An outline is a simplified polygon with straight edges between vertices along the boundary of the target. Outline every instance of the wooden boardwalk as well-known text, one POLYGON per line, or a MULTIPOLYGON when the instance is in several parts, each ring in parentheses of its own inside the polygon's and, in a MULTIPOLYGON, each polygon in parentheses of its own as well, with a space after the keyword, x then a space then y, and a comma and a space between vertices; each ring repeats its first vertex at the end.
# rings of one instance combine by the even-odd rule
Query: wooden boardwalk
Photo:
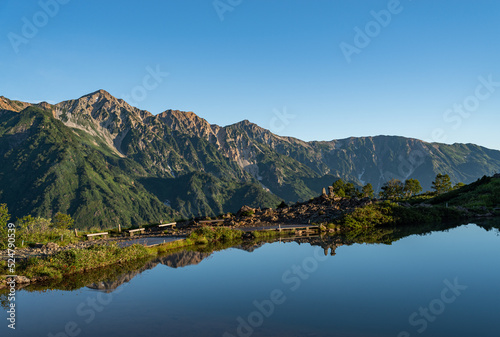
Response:
POLYGON ((159 245, 166 243, 177 241, 184 239, 186 237, 182 237, 178 236, 180 237, 147 237, 124 241, 119 242, 118 245, 123 248, 134 244, 138 244, 142 245, 146 247, 151 247, 159 245))
MULTIPOLYGON (((245 233, 250 233, 256 231, 295 231, 297 236, 295 238, 305 237, 301 234, 307 234, 307 236, 319 232, 319 226, 315 225, 308 224, 288 225, 283 224, 283 225, 260 226, 256 227, 245 227, 235 228, 235 230, 239 230, 245 233)), ((181 236, 169 237, 159 236, 157 237, 146 237, 140 238, 124 241, 118 243, 121 247, 125 247, 134 244, 139 244, 143 245, 147 247, 151 247, 169 242, 185 239, 185 237, 181 236)), ((213 222, 215 220, 209 220, 213 222)))
POLYGON ((293 230, 298 231, 302 231, 311 232, 316 230, 320 230, 318 225, 304 224, 300 224, 302 225, 279 225, 267 226, 251 227, 247 227, 235 228, 235 229, 243 231, 246 233, 249 233, 255 231, 273 231, 271 230, 280 231, 285 231, 283 230, 289 231, 293 230))

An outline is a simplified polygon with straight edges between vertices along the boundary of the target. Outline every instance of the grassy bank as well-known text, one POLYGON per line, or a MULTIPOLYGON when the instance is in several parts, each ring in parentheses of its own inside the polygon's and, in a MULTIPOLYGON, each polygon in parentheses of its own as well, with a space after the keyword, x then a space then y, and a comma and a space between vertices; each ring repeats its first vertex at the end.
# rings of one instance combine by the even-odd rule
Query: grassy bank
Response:
POLYGON ((483 209, 491 210, 500 207, 500 178, 490 177, 485 176, 473 183, 460 188, 438 196, 431 200, 430 203, 434 205, 440 205, 459 206, 474 210, 475 209, 483 209))
MULTIPOLYGON (((45 258, 40 258, 34 257, 24 260, 19 260, 16 266, 16 271, 18 275, 22 275, 28 278, 60 279, 64 276, 87 272, 91 270, 129 262, 152 257, 165 252, 189 246, 202 246, 207 245, 216 246, 222 243, 235 243, 243 237, 241 231, 224 228, 202 227, 194 231, 189 237, 185 239, 167 243, 153 247, 145 247, 141 245, 132 245, 121 249, 116 243, 112 243, 104 245, 95 245, 88 248, 81 249, 75 248, 60 252, 45 258)), ((0 261, 0 274, 5 275, 9 274, 7 270, 7 261, 0 261)))
POLYGON ((71 249, 57 253, 46 258, 39 258, 33 257, 23 261, 19 261, 16 267, 17 274, 25 276, 31 279, 36 277, 61 278, 65 275, 76 273, 81 273, 90 270, 104 267, 115 264, 127 262, 148 257, 153 254, 141 245, 133 245, 128 247, 122 248, 115 244, 109 244, 107 245, 98 245, 85 249, 71 249))
MULTIPOLYGON (((52 279, 60 279, 69 275, 87 273, 93 270, 116 265, 123 265, 133 262, 154 257, 165 252, 189 246, 195 245, 194 241, 187 239, 172 242, 153 247, 145 247, 141 245, 134 245, 123 248, 119 247, 116 243, 92 246, 88 248, 75 248, 60 252, 45 258, 33 257, 23 260, 18 260, 16 267, 16 273, 31 279, 36 278, 41 278, 45 280, 52 279)), ((7 261, 0 261, 0 274, 5 275, 9 274, 7 267, 7 261)))

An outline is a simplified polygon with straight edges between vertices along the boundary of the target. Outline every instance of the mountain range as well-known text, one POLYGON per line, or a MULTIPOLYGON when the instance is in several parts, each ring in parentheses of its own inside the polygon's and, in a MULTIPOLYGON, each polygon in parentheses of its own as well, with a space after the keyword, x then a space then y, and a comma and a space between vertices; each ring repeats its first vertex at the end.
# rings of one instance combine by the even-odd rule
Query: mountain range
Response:
POLYGON ((192 112, 168 110, 156 115, 132 106, 102 90, 54 105, 45 102, 34 104, 13 100, 0 96, 0 203, 7 203, 13 217, 28 215, 51 217, 57 212, 70 213, 79 228, 126 226, 201 215, 212 216, 237 210, 244 204, 256 207, 274 207, 282 200, 289 202, 304 201, 318 195, 322 188, 341 178, 359 185, 370 183, 378 190, 387 180, 414 178, 419 180, 425 189, 429 189, 437 173, 447 173, 454 182, 470 183, 485 175, 492 175, 500 171, 500 152, 472 144, 442 144, 395 136, 382 136, 306 142, 295 138, 279 136, 246 120, 223 127, 209 123, 192 112))

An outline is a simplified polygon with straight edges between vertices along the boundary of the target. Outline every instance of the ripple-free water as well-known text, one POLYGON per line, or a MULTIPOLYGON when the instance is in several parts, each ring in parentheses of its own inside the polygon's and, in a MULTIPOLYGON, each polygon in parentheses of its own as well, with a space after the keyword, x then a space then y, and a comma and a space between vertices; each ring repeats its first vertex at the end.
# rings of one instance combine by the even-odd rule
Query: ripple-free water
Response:
POLYGON ((294 243, 269 243, 251 252, 234 248, 216 252, 196 265, 174 268, 159 264, 109 292, 83 288, 73 291, 18 291, 17 296, 17 322, 15 332, 7 328, 6 313, 3 307, 1 336, 104 336, 109 337, 120 336, 246 336, 360 336, 400 337, 407 336, 497 337, 500 333, 500 269, 498 265, 500 254, 500 238, 497 228, 489 231, 475 225, 466 225, 443 232, 434 232, 424 236, 412 235, 390 245, 376 244, 358 244, 338 247, 335 256, 326 255, 320 247, 294 243))

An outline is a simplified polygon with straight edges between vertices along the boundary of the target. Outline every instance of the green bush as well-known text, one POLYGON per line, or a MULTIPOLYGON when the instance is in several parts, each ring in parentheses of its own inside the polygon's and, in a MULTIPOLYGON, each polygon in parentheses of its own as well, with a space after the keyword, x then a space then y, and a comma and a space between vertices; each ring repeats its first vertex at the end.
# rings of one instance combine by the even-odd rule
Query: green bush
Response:
POLYGON ((1 242, 0 243, 0 249, 6 249, 7 247, 7 240, 4 238, 7 238, 7 231, 8 233, 7 226, 8 222, 10 219, 10 214, 8 213, 8 209, 6 204, 0 204, 0 238, 2 238, 1 242))
POLYGON ((30 215, 22 218, 23 219, 18 219, 16 234, 16 245, 21 248, 23 241, 25 245, 32 243, 40 243, 45 244, 49 242, 55 242, 62 246, 71 243, 78 242, 80 239, 76 237, 72 231, 61 226, 54 227, 50 220, 39 217, 34 218, 30 215))
POLYGON ((392 215, 394 204, 389 202, 385 202, 380 204, 370 205, 360 208, 355 209, 352 213, 346 214, 341 218, 340 223, 343 226, 351 229, 373 227, 381 225, 387 225, 395 223, 395 219, 392 215))
POLYGON ((74 221, 71 217, 70 215, 61 213, 60 212, 55 215, 52 223, 51 226, 58 229, 68 229, 73 227, 74 225, 74 221))
POLYGON ((255 214, 256 213, 252 210, 246 210, 248 211, 243 211, 241 214, 241 216, 245 217, 249 217, 255 214))

